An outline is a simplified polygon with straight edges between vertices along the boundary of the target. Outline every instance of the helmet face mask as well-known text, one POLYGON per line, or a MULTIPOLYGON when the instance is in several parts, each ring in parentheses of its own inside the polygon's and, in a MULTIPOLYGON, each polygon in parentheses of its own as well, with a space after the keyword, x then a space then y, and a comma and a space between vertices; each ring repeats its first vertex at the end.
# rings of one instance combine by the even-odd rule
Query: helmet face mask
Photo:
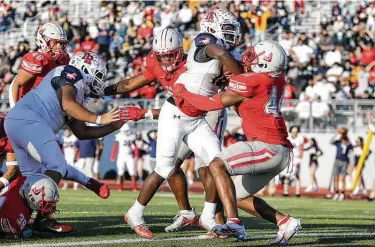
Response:
POLYGON ((181 63, 183 55, 183 49, 180 47, 164 52, 153 51, 158 61, 164 70, 171 71, 175 69, 181 63))

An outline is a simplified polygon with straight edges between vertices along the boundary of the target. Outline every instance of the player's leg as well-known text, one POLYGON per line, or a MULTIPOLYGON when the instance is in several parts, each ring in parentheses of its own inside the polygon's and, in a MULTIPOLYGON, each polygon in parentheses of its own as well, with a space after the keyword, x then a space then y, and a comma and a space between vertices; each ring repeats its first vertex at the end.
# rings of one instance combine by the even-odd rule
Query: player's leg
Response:
POLYGON ((136 178, 137 174, 136 173, 135 161, 133 157, 131 156, 127 156, 125 160, 126 163, 126 167, 128 172, 131 179, 131 188, 133 192, 136 191, 137 191, 136 178))
POLYGON ((179 149, 183 136, 185 133, 183 127, 185 123, 183 119, 173 118, 177 108, 171 104, 167 102, 163 106, 159 115, 158 128, 158 144, 155 170, 147 177, 142 186, 140 192, 136 201, 128 211, 125 216, 125 220, 132 229, 140 236, 146 238, 153 238, 153 234, 145 223, 144 218, 144 211, 147 204, 153 197, 165 179, 169 177, 173 170, 177 152, 179 149))
MULTIPOLYGON (((262 178, 261 182, 256 182, 256 187, 252 186, 254 191, 250 191, 250 195, 251 195, 263 188, 274 176, 285 168, 289 162, 289 149, 286 148, 280 145, 274 145, 256 141, 254 142, 239 142, 222 151, 210 165, 210 170, 213 174, 220 198, 224 206, 226 214, 228 218, 227 224, 229 229, 235 230, 238 234, 235 234, 240 238, 244 237, 245 234, 243 226, 241 227, 238 217, 236 195, 237 187, 235 189, 230 177, 230 175, 239 175, 269 173, 268 177, 262 178)), ((218 228, 219 232, 222 230, 218 228)))
MULTIPOLYGON (((205 119, 202 119, 198 126, 195 130, 184 137, 184 141, 191 149, 195 155, 203 159, 203 164, 208 164, 214 159, 215 155, 219 153, 221 149, 221 145, 219 140, 213 131, 208 124, 205 119)), ((210 172, 208 172, 208 167, 204 166, 198 169, 200 178, 205 188, 205 205, 203 211, 201 215, 200 220, 201 225, 209 231, 218 224, 215 218, 215 215, 217 203, 217 196, 216 187, 213 179, 210 172)))
POLYGON ((116 162, 117 172, 117 178, 118 190, 123 190, 124 177, 125 169, 125 161, 123 157, 123 155, 119 154, 116 162))

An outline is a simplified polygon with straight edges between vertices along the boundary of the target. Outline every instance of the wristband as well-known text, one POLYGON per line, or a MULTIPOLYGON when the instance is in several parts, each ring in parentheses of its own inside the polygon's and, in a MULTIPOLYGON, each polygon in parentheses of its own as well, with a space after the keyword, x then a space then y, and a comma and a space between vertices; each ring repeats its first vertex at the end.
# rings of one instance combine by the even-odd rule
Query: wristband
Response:
POLYGON ((9 185, 9 181, 5 178, 4 177, 0 177, 0 183, 1 181, 4 185, 4 187, 7 187, 9 185))
POLYGON ((96 119, 95 123, 99 125, 101 124, 101 115, 98 115, 96 119))
POLYGON ((153 113, 152 110, 147 110, 147 112, 145 114, 145 119, 153 119, 154 115, 153 117, 153 113))
POLYGON ((18 166, 18 162, 16 161, 9 161, 11 162, 6 161, 6 166, 18 166))

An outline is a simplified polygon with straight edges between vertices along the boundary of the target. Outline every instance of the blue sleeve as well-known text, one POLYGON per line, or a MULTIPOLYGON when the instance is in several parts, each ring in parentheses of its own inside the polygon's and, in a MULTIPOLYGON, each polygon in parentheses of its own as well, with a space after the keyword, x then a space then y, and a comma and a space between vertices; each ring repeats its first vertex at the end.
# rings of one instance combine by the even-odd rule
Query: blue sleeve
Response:
POLYGON ((73 85, 73 87, 75 83, 83 79, 83 77, 79 69, 76 68, 70 65, 68 65, 64 67, 64 68, 61 72, 60 76, 59 76, 52 78, 51 83, 54 89, 57 91, 61 86, 66 85, 73 85))
POLYGON ((209 33, 201 33, 194 38, 194 42, 196 47, 203 47, 209 44, 216 44, 218 39, 213 35, 209 33))

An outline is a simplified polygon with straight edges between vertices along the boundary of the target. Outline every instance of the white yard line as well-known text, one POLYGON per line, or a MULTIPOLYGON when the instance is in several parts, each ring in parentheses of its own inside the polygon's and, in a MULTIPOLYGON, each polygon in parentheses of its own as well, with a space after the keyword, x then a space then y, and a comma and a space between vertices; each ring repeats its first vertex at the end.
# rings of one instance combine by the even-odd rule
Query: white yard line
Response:
MULTIPOLYGON (((126 244, 146 242, 157 242, 180 241, 185 241, 200 240, 209 239, 213 238, 206 235, 199 235, 197 236, 185 237, 163 238, 157 238, 153 240, 142 239, 140 238, 134 239, 130 239, 104 240, 98 240, 73 242, 57 243, 30 244, 12 245, 7 245, 14 247, 61 247, 76 246, 99 245, 126 244)), ((373 237, 375 236, 375 232, 329 232, 331 233, 323 232, 307 232, 303 233, 299 233, 294 237, 334 237, 357 236, 366 236, 373 237)), ((271 238, 276 236, 276 234, 249 234, 249 240, 257 238, 271 238)))

